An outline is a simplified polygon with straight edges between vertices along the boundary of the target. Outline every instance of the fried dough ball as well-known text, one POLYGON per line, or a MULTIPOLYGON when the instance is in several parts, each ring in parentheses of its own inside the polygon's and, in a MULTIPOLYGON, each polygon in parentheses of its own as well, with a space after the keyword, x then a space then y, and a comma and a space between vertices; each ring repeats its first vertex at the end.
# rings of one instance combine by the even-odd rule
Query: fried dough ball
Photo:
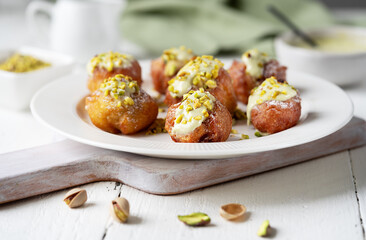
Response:
POLYGON ((273 59, 269 59, 265 53, 260 53, 258 50, 254 49, 250 50, 243 54, 241 62, 235 60, 229 70, 229 73, 232 78, 236 96, 239 101, 247 105, 248 100, 251 90, 261 84, 265 79, 273 76, 281 82, 286 82, 286 67, 280 65, 277 60, 273 59))
POLYGON ((165 102, 168 106, 180 102, 182 99, 183 95, 191 90, 195 90, 202 88, 210 93, 228 109, 230 113, 233 113, 236 108, 237 104, 233 86, 232 85, 232 81, 229 74, 223 67, 223 63, 217 59, 215 59, 211 56, 201 56, 203 57, 198 57, 188 63, 178 72, 176 77, 169 81, 169 86, 166 95, 165 102))
POLYGON ((142 83, 141 72, 141 68, 137 60, 133 56, 125 54, 121 54, 116 52, 109 52, 97 55, 88 62, 87 68, 89 77, 88 80, 88 89, 92 92, 96 91, 104 80, 110 77, 112 77, 118 74, 122 74, 130 77, 137 82, 140 87, 142 83))
POLYGON ((206 142, 222 142, 227 140, 230 134, 232 126, 232 120, 230 112, 218 101, 209 92, 205 92, 203 88, 196 91, 191 90, 188 94, 185 95, 182 102, 170 106, 167 113, 165 127, 174 142, 180 142, 189 143, 206 142))
POLYGON ((192 59, 196 58, 191 49, 188 49, 183 46, 178 47, 180 48, 172 48, 168 49, 163 52, 162 56, 156 59, 152 60, 151 65, 151 76, 153 81, 154 89, 161 94, 165 94, 168 87, 168 81, 172 79, 183 66, 192 59))
POLYGON ((299 120, 301 113, 301 99, 297 90, 293 86, 279 82, 276 78, 272 77, 267 79, 257 88, 253 92, 250 96, 247 108, 248 124, 250 120, 254 126, 259 132, 271 134, 285 130, 295 125, 299 120))
POLYGON ((153 99, 147 93, 140 89, 136 81, 134 81, 129 77, 120 74, 105 80, 101 85, 100 88, 87 97, 85 103, 86 109, 93 124, 97 127, 105 131, 112 133, 134 134, 150 126, 156 119, 158 112, 158 106, 153 99))

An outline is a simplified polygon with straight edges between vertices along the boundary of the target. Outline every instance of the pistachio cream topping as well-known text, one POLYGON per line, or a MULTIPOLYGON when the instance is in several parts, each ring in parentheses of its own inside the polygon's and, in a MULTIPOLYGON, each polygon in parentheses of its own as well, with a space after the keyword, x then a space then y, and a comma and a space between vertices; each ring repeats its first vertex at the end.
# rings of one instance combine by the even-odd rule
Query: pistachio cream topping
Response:
POLYGON ((179 135, 183 135, 191 133, 194 130, 201 125, 204 120, 209 117, 210 113, 214 107, 215 97, 210 94, 209 92, 205 92, 203 88, 198 89, 200 90, 195 91, 191 90, 189 93, 185 94, 182 102, 180 106, 176 109, 175 116, 175 123, 173 128, 172 133, 179 135))
POLYGON ((162 56, 161 56, 164 61, 165 65, 164 73, 165 75, 170 77, 174 76, 181 67, 182 67, 189 61, 194 57, 194 55, 191 49, 187 49, 185 46, 181 46, 178 48, 171 48, 164 51, 162 56))
POLYGON ((256 49, 252 49, 245 52, 242 56, 242 60, 245 64, 246 66, 246 73, 253 77, 258 78, 259 78, 263 75, 263 71, 264 65, 269 59, 266 53, 260 52, 256 49))
POLYGON ((218 76, 219 70, 223 65, 223 63, 217 59, 215 59, 211 56, 202 56, 190 61, 177 73, 176 77, 169 81, 169 85, 168 89, 172 97, 182 97, 186 93, 194 86, 198 88, 212 89, 218 86, 215 80, 218 76))
POLYGON ((266 101, 272 101, 270 100, 279 101, 285 101, 297 95, 296 89, 292 86, 286 83, 278 82, 276 78, 272 77, 266 79, 260 86, 253 90, 251 96, 250 94, 247 107, 247 111, 248 125, 250 122, 251 115, 251 111, 254 106, 261 104, 266 101))
POLYGON ((92 58, 89 62, 87 66, 87 70, 89 75, 92 75, 94 70, 96 67, 100 67, 105 69, 110 72, 111 71, 115 68, 126 68, 131 66, 133 61, 135 60, 133 56, 110 51, 110 52, 99 54, 92 58))
POLYGON ((139 92, 139 88, 137 82, 133 81, 131 77, 120 74, 119 74, 115 76, 104 80, 104 81, 100 86, 100 90, 103 91, 105 96, 109 95, 113 98, 117 100, 117 106, 121 108, 122 104, 131 106, 134 105, 134 101, 131 97, 132 94, 137 93, 139 92))

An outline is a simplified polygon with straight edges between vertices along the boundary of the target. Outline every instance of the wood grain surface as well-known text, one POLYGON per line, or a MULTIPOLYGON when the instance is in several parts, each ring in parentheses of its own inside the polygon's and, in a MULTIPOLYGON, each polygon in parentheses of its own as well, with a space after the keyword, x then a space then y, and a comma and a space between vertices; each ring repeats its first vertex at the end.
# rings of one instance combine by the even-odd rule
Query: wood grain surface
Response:
POLYGON ((0 155, 0 203, 16 200, 91 182, 110 180, 117 181, 149 193, 165 195, 181 193, 200 188, 232 180, 297 163, 366 144, 366 121, 354 117, 344 128, 326 137, 313 142, 293 147, 271 151, 251 154, 235 158, 207 160, 189 160, 161 159, 103 149, 82 144, 69 140, 30 149, 0 155))

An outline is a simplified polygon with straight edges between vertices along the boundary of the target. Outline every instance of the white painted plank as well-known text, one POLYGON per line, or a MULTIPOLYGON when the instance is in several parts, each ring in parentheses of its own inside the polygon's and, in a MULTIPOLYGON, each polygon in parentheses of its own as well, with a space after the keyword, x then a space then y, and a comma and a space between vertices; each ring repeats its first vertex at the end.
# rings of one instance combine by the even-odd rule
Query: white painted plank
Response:
POLYGON ((364 146, 350 151, 351 161, 354 179, 355 185, 355 189, 357 190, 357 194, 359 202, 360 217, 363 221, 363 226, 365 230, 366 218, 366 146, 364 146))
POLYGON ((0 108, 0 153, 4 153, 37 146, 60 140, 65 139, 64 137, 56 133, 40 123, 33 118, 31 114, 30 110, 22 111, 14 111, 3 108, 0 108))
POLYGON ((16 239, 84 239, 92 240, 97 239, 102 239, 109 217, 109 202, 117 196, 120 190, 120 186, 116 187, 115 182, 100 182, 98 183, 88 184, 81 187, 87 190, 88 200, 82 208, 70 209, 63 201, 63 196, 69 190, 65 190, 24 200, 6 204, 0 205, 0 238, 9 240, 16 239))
POLYGON ((262 174, 198 191, 180 195, 163 197, 150 195, 123 185, 121 194, 130 201, 132 218, 129 224, 120 224, 113 222, 108 229, 105 239, 118 239, 122 234, 125 239, 231 239, 257 239, 256 232, 263 220, 268 219, 276 230, 276 238, 281 239, 362 239, 362 230, 358 216, 357 204, 353 188, 352 178, 350 174, 348 152, 343 152, 320 159, 262 174), (231 202, 238 202, 246 205, 249 212, 247 221, 235 223, 226 221, 219 216, 218 210, 219 206, 231 202), (193 228, 187 227, 177 220, 177 214, 187 214, 196 211, 206 212, 212 218, 212 223, 209 227, 193 228))

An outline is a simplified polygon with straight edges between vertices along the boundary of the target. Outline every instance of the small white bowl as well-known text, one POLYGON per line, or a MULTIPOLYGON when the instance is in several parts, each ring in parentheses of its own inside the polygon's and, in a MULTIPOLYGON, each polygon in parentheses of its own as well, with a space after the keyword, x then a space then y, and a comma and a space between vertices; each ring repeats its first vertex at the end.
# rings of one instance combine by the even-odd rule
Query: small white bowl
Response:
POLYGON ((4 61, 16 52, 25 55, 29 55, 46 62, 48 62, 52 65, 38 70, 22 73, 16 73, 0 70, 0 105, 4 107, 16 110, 23 110, 29 108, 29 104, 34 93, 43 86, 59 77, 70 73, 73 69, 74 61, 72 58, 66 55, 46 50, 28 47, 22 47, 18 49, 14 49, 0 50, 0 62, 4 61))
MULTIPOLYGON (((277 57, 280 63, 291 69, 309 73, 323 78, 336 84, 343 86, 355 83, 366 78, 366 51, 346 53, 334 53, 299 47, 292 45, 299 39, 292 32, 288 32, 279 36, 275 40, 275 49, 277 57)), ((306 31, 310 36, 331 36, 335 34, 345 34, 351 36, 359 36, 366 39, 366 28, 339 26, 325 28, 306 31)))

